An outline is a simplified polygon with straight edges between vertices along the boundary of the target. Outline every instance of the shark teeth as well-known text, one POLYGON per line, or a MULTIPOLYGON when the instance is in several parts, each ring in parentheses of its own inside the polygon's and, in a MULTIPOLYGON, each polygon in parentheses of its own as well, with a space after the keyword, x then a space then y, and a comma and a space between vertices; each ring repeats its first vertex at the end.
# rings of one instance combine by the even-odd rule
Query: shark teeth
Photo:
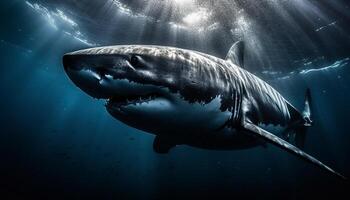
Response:
POLYGON ((106 106, 115 106, 119 107, 129 105, 135 105, 140 104, 151 101, 160 96, 156 94, 151 93, 153 94, 140 95, 126 96, 114 96, 108 99, 107 102, 106 106))

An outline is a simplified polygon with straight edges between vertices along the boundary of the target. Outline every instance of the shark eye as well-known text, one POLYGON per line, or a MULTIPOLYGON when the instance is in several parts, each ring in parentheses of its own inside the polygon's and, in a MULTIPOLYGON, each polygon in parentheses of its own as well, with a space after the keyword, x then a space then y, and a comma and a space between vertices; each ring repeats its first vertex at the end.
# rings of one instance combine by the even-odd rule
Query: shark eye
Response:
POLYGON ((132 55, 130 59, 130 64, 134 66, 138 66, 140 63, 138 56, 134 55, 132 55))

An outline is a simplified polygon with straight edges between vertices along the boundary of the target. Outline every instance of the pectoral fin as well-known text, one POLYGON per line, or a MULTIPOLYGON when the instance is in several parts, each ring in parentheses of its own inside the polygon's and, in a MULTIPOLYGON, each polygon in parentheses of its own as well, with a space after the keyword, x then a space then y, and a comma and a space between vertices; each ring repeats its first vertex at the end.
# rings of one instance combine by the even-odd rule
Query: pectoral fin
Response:
POLYGON ((290 152, 319 167, 343 179, 347 179, 344 176, 339 173, 338 173, 315 158, 309 155, 291 144, 282 139, 267 131, 250 122, 244 122, 243 125, 244 129, 253 134, 275 145, 290 152))
POLYGON ((175 147, 176 145, 176 143, 169 138, 165 136, 161 136, 157 135, 154 140, 153 144, 153 148, 155 152, 161 154, 165 154, 169 152, 171 148, 175 147))

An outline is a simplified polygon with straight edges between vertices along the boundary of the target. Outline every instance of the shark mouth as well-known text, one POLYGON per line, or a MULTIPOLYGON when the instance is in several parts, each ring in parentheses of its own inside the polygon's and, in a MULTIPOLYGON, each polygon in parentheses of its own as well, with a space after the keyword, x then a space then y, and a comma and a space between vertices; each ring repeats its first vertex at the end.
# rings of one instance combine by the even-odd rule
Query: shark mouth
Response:
POLYGON ((139 105, 143 103, 148 103, 161 97, 159 95, 155 93, 149 93, 151 94, 140 95, 122 96, 114 96, 108 99, 107 102, 106 106, 109 107, 116 107, 118 108, 127 106, 132 105, 139 105))

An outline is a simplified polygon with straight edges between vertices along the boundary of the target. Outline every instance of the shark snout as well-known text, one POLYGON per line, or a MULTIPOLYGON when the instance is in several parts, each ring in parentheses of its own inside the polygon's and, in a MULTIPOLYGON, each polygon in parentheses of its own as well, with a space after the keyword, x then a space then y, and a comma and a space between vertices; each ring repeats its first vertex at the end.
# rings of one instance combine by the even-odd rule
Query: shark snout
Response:
POLYGON ((143 95, 153 94, 158 87, 151 86, 146 84, 137 83, 137 81, 143 81, 142 77, 138 77, 137 72, 130 64, 128 60, 125 56, 111 55, 84 55, 68 54, 63 56, 63 64, 65 72, 74 84, 90 96, 100 99, 107 99, 143 95))
POLYGON ((65 71, 68 76, 76 86, 92 97, 101 99, 102 98, 108 98, 113 94, 111 90, 104 86, 108 85, 104 82, 114 78, 110 75, 109 76, 107 67, 101 66, 96 66, 89 62, 83 59, 76 56, 68 55, 63 56, 63 63, 65 71))

